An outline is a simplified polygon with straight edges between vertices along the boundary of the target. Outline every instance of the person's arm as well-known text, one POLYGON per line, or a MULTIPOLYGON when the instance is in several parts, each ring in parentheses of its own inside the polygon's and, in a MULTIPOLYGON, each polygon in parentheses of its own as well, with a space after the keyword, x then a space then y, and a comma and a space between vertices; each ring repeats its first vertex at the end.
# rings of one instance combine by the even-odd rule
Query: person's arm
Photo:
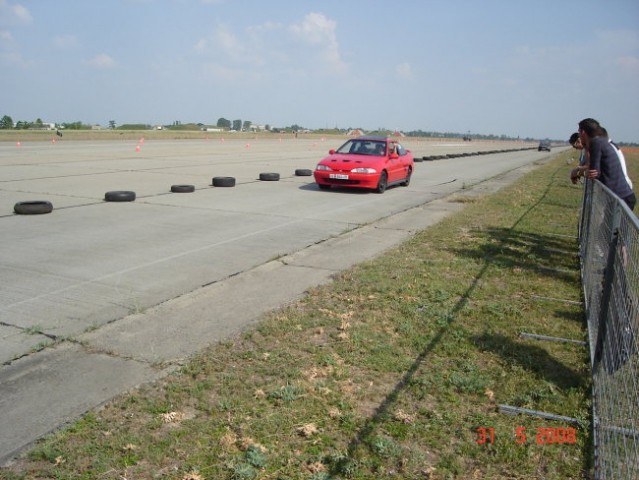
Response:
POLYGON ((579 180, 579 176, 587 176, 589 168, 588 150, 584 148, 581 150, 579 162, 578 166, 571 170, 570 177, 571 183, 576 184, 579 180))

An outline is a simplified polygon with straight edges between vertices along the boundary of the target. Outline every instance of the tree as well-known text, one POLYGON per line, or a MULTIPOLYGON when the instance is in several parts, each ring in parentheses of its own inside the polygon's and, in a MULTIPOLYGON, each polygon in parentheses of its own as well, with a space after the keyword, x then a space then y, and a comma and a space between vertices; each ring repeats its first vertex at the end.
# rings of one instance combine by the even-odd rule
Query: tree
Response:
POLYGON ((217 127, 230 129, 231 127, 231 121, 226 119, 227 118, 220 117, 217 122, 217 127))
POLYGON ((7 115, 4 115, 0 120, 0 129, 13 129, 14 127, 14 123, 11 117, 7 115))
POLYGON ((245 131, 249 131, 251 127, 252 123, 252 122, 247 120, 243 122, 243 130, 245 131))
POLYGON ((109 127, 110 129, 114 129, 116 128, 116 124, 115 120, 109 120, 109 127))
POLYGON ((235 119, 237 120, 233 120, 233 130, 238 131, 240 131, 242 126, 242 120, 240 119, 235 119))

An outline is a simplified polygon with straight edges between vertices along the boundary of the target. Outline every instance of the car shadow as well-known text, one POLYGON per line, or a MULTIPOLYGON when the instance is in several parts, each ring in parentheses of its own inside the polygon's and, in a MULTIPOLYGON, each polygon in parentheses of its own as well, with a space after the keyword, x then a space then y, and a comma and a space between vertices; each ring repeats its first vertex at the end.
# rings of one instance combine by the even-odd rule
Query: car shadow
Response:
MULTIPOLYGON (((335 194, 349 194, 362 195, 377 194, 374 190, 370 189, 358 188, 342 186, 331 186, 331 188, 327 190, 321 190, 316 183, 309 183, 299 187, 299 189, 307 191, 313 191, 324 194, 334 193, 335 194)), ((387 192, 394 189, 398 186, 396 185, 391 186, 387 187, 387 192)))

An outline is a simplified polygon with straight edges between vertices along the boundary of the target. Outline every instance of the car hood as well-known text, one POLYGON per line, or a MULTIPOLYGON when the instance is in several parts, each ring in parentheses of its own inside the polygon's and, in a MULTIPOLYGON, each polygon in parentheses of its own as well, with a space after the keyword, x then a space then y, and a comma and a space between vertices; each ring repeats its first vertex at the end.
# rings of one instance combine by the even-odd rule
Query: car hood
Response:
POLYGON ((360 167, 373 167, 381 163, 385 160, 385 157, 377 156, 356 155, 348 154, 335 154, 324 158, 318 163, 328 166, 334 170, 349 170, 360 167))

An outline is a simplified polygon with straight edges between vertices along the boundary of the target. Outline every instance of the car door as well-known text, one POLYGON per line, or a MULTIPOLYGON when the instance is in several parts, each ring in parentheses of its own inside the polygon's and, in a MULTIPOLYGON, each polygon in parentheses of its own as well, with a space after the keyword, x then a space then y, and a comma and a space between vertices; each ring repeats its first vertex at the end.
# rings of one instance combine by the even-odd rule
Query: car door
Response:
POLYGON ((389 142, 388 146, 387 169, 389 176, 389 184, 400 180, 405 177, 402 161, 398 147, 398 143, 397 145, 396 142, 389 142), (397 158, 392 158, 394 155, 391 154, 394 152, 398 154, 397 158))

